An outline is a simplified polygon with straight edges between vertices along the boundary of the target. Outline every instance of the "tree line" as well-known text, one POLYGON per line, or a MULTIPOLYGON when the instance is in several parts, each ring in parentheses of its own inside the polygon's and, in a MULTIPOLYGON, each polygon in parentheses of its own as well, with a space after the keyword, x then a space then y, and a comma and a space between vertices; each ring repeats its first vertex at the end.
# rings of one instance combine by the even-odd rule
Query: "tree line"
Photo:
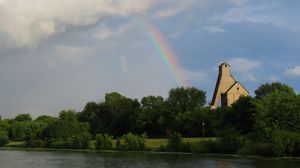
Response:
POLYGON ((71 110, 64 110, 60 112, 58 117, 46 116, 40 116, 33 120, 29 114, 21 114, 12 119, 4 119, 0 121, 0 145, 9 140, 19 140, 26 141, 27 147, 74 148, 87 148, 91 139, 95 139, 98 135, 105 135, 112 138, 117 138, 130 133, 137 135, 147 134, 148 137, 171 137, 178 134, 185 137, 219 137, 221 141, 215 142, 204 142, 192 148, 200 153, 210 152, 217 153, 263 154, 278 155, 287 155, 298 156, 300 152, 300 96, 296 94, 293 88, 281 83, 273 83, 269 84, 264 84, 255 90, 255 97, 242 97, 230 107, 211 110, 206 104, 206 92, 193 87, 179 87, 170 90, 167 99, 160 96, 147 96, 139 100, 126 97, 117 92, 107 93, 103 102, 88 102, 82 111, 78 112, 71 110))

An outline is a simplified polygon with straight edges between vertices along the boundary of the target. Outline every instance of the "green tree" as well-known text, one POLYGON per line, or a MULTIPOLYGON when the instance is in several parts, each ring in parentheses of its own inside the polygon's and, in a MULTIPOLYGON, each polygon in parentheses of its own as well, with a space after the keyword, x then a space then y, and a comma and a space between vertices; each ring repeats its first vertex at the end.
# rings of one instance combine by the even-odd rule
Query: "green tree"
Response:
POLYGON ((255 107, 252 102, 254 98, 249 97, 241 97, 239 100, 232 104, 232 106, 227 108, 223 108, 220 113, 221 119, 220 118, 221 124, 221 129, 223 129, 227 127, 231 127, 233 128, 242 134, 246 134, 254 131, 255 118, 256 112, 255 107))
POLYGON ((31 115, 29 114, 20 114, 16 116, 14 120, 15 121, 21 122, 26 121, 32 121, 31 115))
POLYGON ((140 107, 140 104, 137 99, 132 99, 125 97, 120 94, 116 92, 112 92, 105 95, 105 100, 104 104, 110 109, 112 113, 111 130, 111 134, 116 136, 120 136, 126 133, 127 132, 133 132, 135 133, 139 131, 136 127, 136 121, 137 113, 140 107))
POLYGON ((192 114, 199 110, 205 105, 206 101, 206 97, 205 94, 207 94, 203 91, 193 87, 189 87, 185 88, 181 87, 173 89, 169 90, 169 95, 166 101, 166 112, 164 112, 162 117, 159 122, 165 126, 167 131, 170 130, 170 132, 175 131, 177 131, 183 134, 189 134, 190 131, 185 129, 185 125, 186 125, 191 122, 192 117, 191 119, 192 114))
POLYGON ((7 144, 9 143, 9 138, 8 140, 7 132, 1 131, 0 132, 0 147, 2 147, 7 144))
POLYGON ((109 106, 104 103, 88 102, 90 103, 87 103, 83 111, 79 113, 79 118, 80 122, 86 122, 90 124, 90 132, 94 137, 96 134, 105 133, 111 133, 111 129, 112 125, 113 115, 112 111, 109 107, 109 106))
POLYGON ((300 101, 299 97, 292 93, 283 92, 275 91, 260 99, 255 100, 254 103, 257 112, 256 119, 256 125, 258 129, 263 131, 262 135, 267 135, 268 138, 270 138, 274 130, 279 129, 295 132, 300 132, 300 101))
POLYGON ((255 90, 256 98, 260 99, 270 94, 276 90, 282 92, 289 94, 295 94, 294 90, 292 89, 294 88, 288 87, 290 86, 277 82, 275 82, 270 84, 268 83, 264 84, 259 87, 259 88, 255 90))
POLYGON ((137 121, 138 126, 141 130, 141 132, 147 132, 148 135, 157 135, 162 133, 161 128, 159 123, 159 119, 161 116, 163 112, 165 107, 165 103, 164 99, 160 96, 146 96, 148 97, 143 97, 141 101, 141 109, 139 113, 138 112, 137 121))
POLYGON ((50 116, 44 115, 40 116, 35 119, 35 122, 45 123, 48 124, 48 125, 54 123, 57 119, 58 121, 58 118, 50 116))
POLYGON ((72 122, 78 122, 78 118, 77 113, 75 110, 64 110, 60 112, 59 115, 59 119, 72 122))

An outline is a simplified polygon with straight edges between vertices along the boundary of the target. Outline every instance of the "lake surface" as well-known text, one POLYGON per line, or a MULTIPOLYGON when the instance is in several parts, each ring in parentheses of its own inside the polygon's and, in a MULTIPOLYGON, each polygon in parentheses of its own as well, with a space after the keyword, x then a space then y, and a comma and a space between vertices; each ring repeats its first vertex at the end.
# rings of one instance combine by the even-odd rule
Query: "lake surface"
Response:
POLYGON ((228 157, 206 156, 187 154, 161 154, 153 153, 111 152, 96 153, 80 152, 69 152, 47 151, 26 151, 4 150, 0 150, 0 168, 300 168, 300 160, 291 160, 269 159, 260 159, 244 158, 228 157))

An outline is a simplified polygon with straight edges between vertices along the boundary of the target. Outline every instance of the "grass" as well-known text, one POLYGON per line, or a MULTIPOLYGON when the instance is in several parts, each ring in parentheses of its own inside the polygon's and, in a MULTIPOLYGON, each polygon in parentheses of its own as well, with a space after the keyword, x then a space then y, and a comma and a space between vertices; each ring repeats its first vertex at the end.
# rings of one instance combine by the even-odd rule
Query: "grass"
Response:
MULTIPOLYGON (((166 146, 168 142, 168 139, 166 138, 148 138, 145 143, 146 147, 146 148, 153 149, 158 149, 159 147, 163 145, 166 146)), ((183 142, 186 143, 190 143, 206 140, 210 139, 212 140, 216 139, 213 137, 209 137, 201 138, 203 137, 199 137, 197 138, 183 138, 183 142)))
MULTIPOLYGON (((166 146, 168 142, 168 139, 166 138, 149 138, 147 139, 146 140, 145 145, 147 149, 154 150, 158 149, 161 145, 166 146)), ((204 137, 199 137, 197 138, 183 138, 183 142, 186 143, 191 143, 205 140, 212 139, 210 140, 215 140, 215 137, 208 137, 202 138, 204 137)), ((5 147, 17 147, 21 148, 25 146, 25 142, 23 141, 10 141, 9 144, 5 145, 5 147)), ((90 145, 90 149, 95 149, 94 143, 96 142, 93 140, 92 140, 90 145)), ((114 139, 114 143, 115 145, 115 141, 114 139)))
POLYGON ((4 146, 7 147, 24 147, 25 146, 25 142, 23 141, 11 141, 6 145, 4 146))

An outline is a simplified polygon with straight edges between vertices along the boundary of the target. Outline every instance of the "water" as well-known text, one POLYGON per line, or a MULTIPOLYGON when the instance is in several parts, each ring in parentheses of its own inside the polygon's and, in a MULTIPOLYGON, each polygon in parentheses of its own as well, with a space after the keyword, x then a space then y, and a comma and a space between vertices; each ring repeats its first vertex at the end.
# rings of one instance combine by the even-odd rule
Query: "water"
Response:
POLYGON ((223 157, 211 156, 213 157, 185 154, 163 154, 151 153, 113 152, 94 153, 80 152, 63 152, 45 151, 41 152, 37 151, 0 151, 0 168, 300 168, 300 160, 291 160, 269 159, 260 159, 228 157, 223 157))

